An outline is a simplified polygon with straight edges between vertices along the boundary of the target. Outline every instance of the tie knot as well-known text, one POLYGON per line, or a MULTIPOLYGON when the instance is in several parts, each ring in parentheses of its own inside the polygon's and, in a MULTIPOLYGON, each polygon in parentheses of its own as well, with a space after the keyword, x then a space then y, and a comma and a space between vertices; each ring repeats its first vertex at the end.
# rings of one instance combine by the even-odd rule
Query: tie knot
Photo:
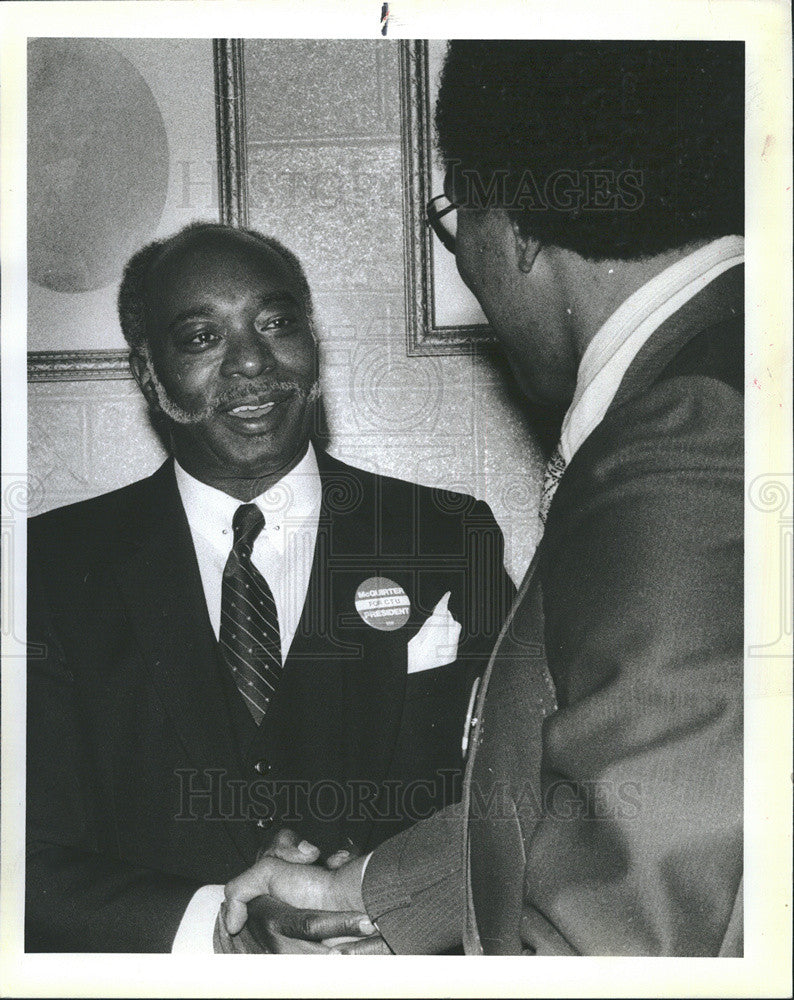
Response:
POLYGON ((234 549, 242 548, 250 552, 257 537, 265 525, 265 518, 258 506, 254 504, 244 504, 237 508, 234 515, 232 524, 234 535, 234 549))

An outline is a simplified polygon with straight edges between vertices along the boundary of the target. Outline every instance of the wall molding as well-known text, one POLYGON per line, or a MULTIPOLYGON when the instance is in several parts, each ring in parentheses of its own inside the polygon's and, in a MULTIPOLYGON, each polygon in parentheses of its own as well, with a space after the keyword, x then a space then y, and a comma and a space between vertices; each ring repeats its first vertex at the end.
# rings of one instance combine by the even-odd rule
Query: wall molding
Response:
POLYGON ((78 351, 40 351, 28 353, 28 382, 44 382, 86 380, 128 380, 132 378, 128 360, 130 353, 126 350, 98 350, 94 351, 80 350, 78 351))
POLYGON ((213 47, 216 111, 216 127, 220 218, 223 223, 239 227, 248 227, 246 128, 244 73, 244 47, 242 39, 214 39, 213 47))

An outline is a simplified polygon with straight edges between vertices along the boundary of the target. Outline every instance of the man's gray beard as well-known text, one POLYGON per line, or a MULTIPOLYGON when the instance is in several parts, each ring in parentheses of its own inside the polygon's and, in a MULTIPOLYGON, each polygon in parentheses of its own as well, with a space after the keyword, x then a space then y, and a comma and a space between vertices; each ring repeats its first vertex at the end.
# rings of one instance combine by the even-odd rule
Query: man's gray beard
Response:
MULTIPOLYGON (((187 425, 202 423, 215 414, 219 408, 219 400, 213 400, 205 407, 200 410, 186 410, 173 400, 155 372, 151 359, 147 357, 146 362, 147 370, 157 398, 158 405, 164 414, 176 423, 187 425)), ((300 397, 308 404, 315 402, 321 395, 319 379, 316 379, 307 390, 295 381, 276 381, 267 383, 269 390, 284 391, 291 391, 300 397)))

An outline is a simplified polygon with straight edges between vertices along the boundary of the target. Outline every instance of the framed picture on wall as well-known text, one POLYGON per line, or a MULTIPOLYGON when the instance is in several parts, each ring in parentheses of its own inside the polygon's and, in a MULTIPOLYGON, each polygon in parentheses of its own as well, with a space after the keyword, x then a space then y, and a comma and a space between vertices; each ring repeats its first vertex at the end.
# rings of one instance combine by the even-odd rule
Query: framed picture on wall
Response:
POLYGON ((479 304, 458 275, 454 256, 442 246, 426 222, 425 209, 428 201, 443 190, 443 172, 433 153, 432 131, 433 113, 446 42, 441 40, 401 41, 401 89, 404 237, 406 280, 407 351, 410 356, 468 353, 494 340, 479 304))
MULTIPOLYGON (((243 43, 233 39, 133 39, 41 38, 29 43, 28 376, 33 381, 129 377, 126 349, 117 320, 115 297, 124 262, 135 249, 195 219, 218 218, 233 225, 247 224, 243 43), (168 85, 177 63, 184 86, 176 90, 168 85)), ((443 174, 433 155, 432 116, 445 41, 400 41, 400 74, 407 355, 464 354, 493 341, 483 313, 457 273, 454 256, 443 248, 425 222, 425 203, 442 189, 443 174)))
POLYGON ((237 141, 242 47, 233 41, 208 39, 92 38, 32 38, 28 45, 28 374, 30 381, 129 378, 127 352, 116 314, 116 295, 124 264, 133 252, 151 240, 166 236, 190 221, 211 218, 244 225, 244 147, 237 141), (172 86, 177 75, 182 86, 172 86))

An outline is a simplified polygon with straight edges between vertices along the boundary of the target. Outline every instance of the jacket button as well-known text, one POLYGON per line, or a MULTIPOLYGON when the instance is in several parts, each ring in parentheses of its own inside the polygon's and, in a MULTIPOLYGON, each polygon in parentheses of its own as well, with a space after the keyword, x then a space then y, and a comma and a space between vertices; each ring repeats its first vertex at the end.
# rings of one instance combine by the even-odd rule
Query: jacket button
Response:
POLYGON ((272 769, 270 762, 266 759, 261 759, 254 764, 254 769, 257 773, 262 774, 268 774, 272 769))

